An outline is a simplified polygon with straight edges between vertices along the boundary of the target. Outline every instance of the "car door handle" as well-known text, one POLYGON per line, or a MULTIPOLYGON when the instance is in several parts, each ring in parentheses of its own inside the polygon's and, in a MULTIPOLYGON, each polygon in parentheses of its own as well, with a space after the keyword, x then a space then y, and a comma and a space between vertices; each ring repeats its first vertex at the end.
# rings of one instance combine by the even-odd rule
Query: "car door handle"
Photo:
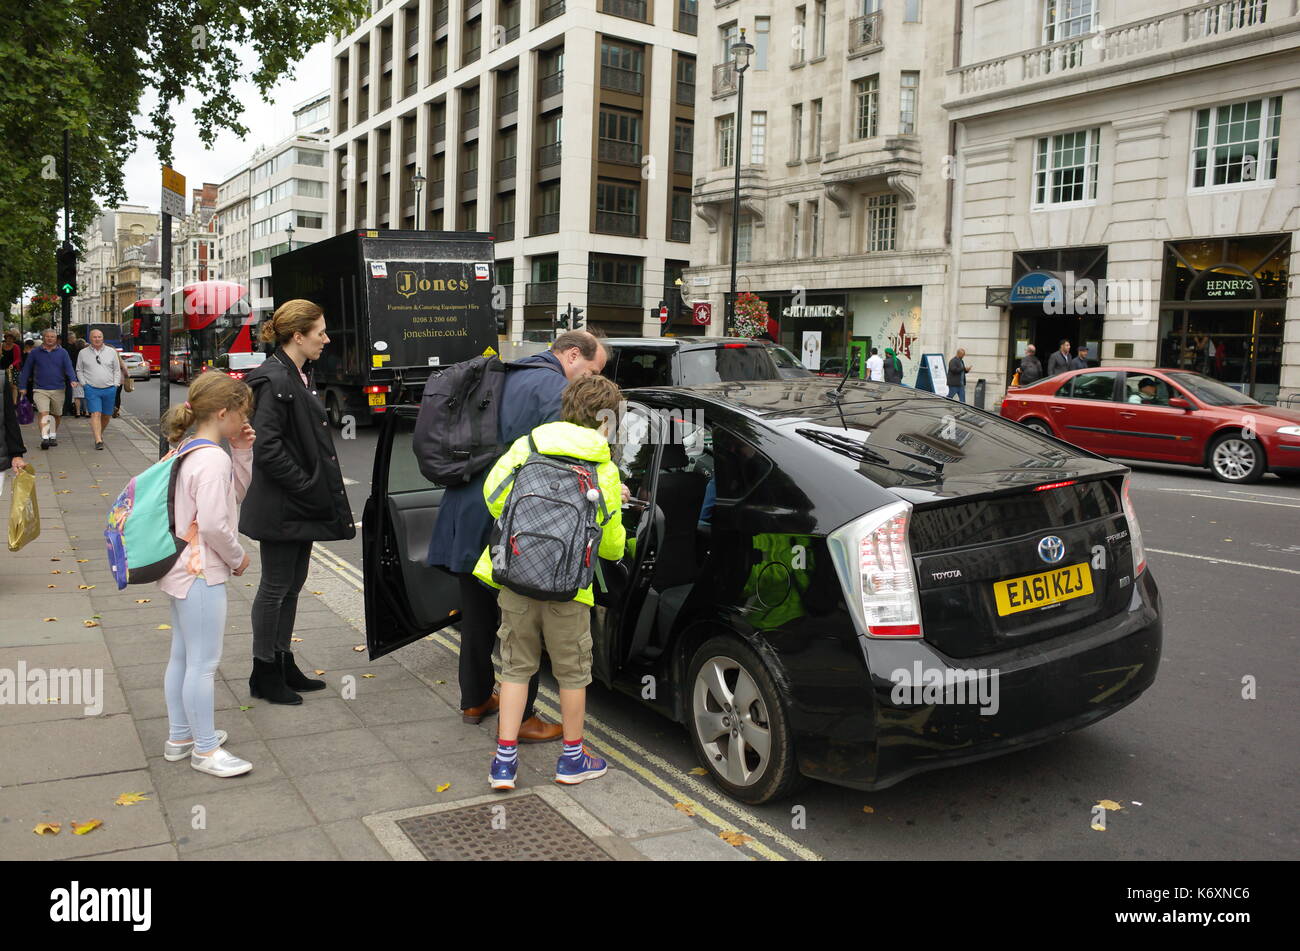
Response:
POLYGON ((1053 412, 1060 412, 1064 411, 1065 407, 1052 405, 1051 408, 1053 412))
POLYGON ((1134 412, 1130 411, 1122 411, 1118 414, 1122 417, 1129 419, 1135 418, 1138 414, 1134 412))

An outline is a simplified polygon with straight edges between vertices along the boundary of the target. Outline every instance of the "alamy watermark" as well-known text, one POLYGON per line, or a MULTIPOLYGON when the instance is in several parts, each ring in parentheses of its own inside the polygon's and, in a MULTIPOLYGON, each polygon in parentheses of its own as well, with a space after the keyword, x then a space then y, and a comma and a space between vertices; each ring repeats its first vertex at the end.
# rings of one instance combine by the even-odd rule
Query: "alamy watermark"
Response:
POLYGON ((0 705, 35 704, 57 703, 83 707, 84 716, 97 716, 103 711, 103 668, 76 669, 28 667, 25 661, 19 661, 16 669, 0 667, 0 705))
POLYGON ((913 663, 912 668, 897 668, 891 672, 890 679, 894 685, 891 691, 891 702, 900 705, 979 705, 981 715, 995 715, 1000 708, 999 689, 999 670, 976 668, 963 669, 946 667, 940 668, 926 667, 918 660, 913 663))

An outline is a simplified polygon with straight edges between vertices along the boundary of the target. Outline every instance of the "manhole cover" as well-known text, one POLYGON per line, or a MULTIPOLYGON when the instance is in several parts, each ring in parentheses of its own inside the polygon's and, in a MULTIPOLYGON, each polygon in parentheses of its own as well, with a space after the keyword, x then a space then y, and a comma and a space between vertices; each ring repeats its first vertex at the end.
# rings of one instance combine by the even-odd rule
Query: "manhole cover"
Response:
POLYGON ((395 823, 427 859, 433 861, 569 861, 608 860, 609 856, 562 815, 536 795, 525 795, 466 807, 414 816, 399 820, 395 823))

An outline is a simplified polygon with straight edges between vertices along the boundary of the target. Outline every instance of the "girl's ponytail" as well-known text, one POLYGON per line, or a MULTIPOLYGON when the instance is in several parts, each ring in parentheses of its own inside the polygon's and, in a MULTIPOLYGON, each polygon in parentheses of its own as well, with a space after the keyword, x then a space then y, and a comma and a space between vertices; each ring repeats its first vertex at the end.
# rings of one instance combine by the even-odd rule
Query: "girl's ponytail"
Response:
POLYGON ((209 369, 198 377, 190 386, 187 400, 183 403, 170 408, 161 422, 161 429, 170 444, 175 445, 195 426, 224 409, 230 411, 241 411, 251 416, 253 405, 252 391, 246 383, 234 379, 221 371, 209 369))

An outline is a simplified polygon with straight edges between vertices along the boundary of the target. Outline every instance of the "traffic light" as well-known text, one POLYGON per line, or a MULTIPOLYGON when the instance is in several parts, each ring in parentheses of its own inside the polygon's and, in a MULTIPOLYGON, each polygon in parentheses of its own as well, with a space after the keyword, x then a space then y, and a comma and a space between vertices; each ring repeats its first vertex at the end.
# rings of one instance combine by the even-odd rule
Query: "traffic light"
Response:
POLYGON ((582 329, 584 308, 580 307, 575 307, 569 304, 570 320, 571 329, 577 330, 582 329))
POLYGON ((562 331, 569 329, 571 316, 571 305, 567 305, 565 311, 557 313, 557 327, 562 331))
POLYGON ((72 296, 76 294, 76 275, 77 255, 75 249, 69 246, 62 246, 57 253, 57 291, 64 296, 72 296))

